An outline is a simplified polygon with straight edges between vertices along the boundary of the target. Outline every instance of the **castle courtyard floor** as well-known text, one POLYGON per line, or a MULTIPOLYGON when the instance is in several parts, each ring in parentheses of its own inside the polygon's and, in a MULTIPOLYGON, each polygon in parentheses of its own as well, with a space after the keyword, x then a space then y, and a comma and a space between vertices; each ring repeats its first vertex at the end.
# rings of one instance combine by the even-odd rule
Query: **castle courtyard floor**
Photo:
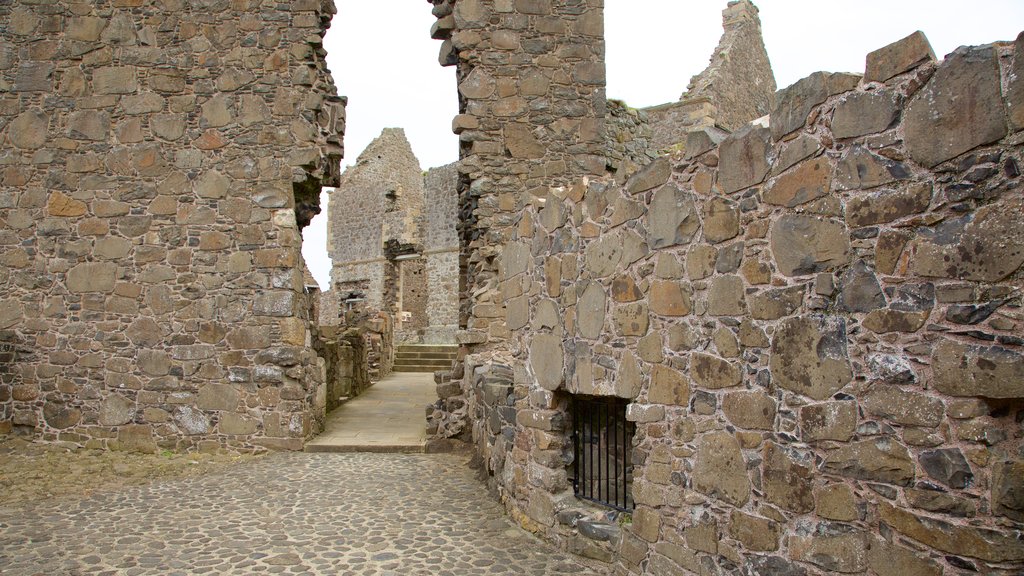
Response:
POLYGON ((356 453, 344 454, 276 453, 261 458, 243 461, 198 476, 158 480, 142 485, 99 491, 80 497, 66 496, 0 503, 0 575, 280 574, 423 575, 499 575, 598 574, 511 524, 466 463, 465 456, 450 454, 416 455, 356 453))

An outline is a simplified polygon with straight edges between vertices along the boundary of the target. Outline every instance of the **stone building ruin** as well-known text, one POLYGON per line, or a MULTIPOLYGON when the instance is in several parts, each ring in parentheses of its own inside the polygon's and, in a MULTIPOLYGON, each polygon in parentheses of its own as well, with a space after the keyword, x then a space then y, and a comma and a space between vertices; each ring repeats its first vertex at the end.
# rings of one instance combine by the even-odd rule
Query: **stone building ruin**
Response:
MULTIPOLYGON (((920 32, 868 54, 864 74, 815 73, 753 105, 758 122, 710 117, 665 146, 656 142, 653 113, 609 105, 604 90, 603 0, 432 0, 441 64, 456 66, 461 112, 453 121, 461 159, 446 179, 457 191, 460 364, 438 377, 437 431, 468 430, 490 485, 517 523, 567 550, 605 562, 615 574, 1019 574, 1024 568, 1024 307, 1024 196, 1024 33, 1014 41, 959 49, 939 61, 920 32), (602 403, 631 425, 628 511, 618 512, 577 497, 570 471, 583 455, 576 442, 606 448, 618 431, 593 420, 581 433, 578 404, 602 403)), ((321 185, 337 185, 345 109, 324 66, 320 39, 333 11, 330 1, 114 0, 89 4, 16 0, 0 7, 0 136, 4 141, 0 202, 0 426, 33 432, 41 438, 115 449, 299 449, 325 409, 322 360, 313 351, 297 233, 321 185)), ((746 0, 727 6, 724 46, 737 30, 756 30, 756 9, 746 0)), ((728 84, 696 82, 690 91, 707 86, 717 114, 730 105, 728 84)), ((737 47, 717 52, 709 70, 727 70, 737 47)), ((398 245, 430 242, 396 223, 398 245)), ((625 459, 617 448, 604 463, 625 459)))
POLYGON ((401 129, 387 128, 360 156, 356 164, 344 172, 338 188, 331 192, 328 223, 328 253, 332 260, 331 290, 336 292, 324 309, 320 320, 322 324, 341 324, 345 314, 354 308, 372 316, 381 311, 395 319, 396 342, 423 344, 453 344, 458 326, 458 257, 456 173, 454 166, 435 168, 424 173, 401 129))

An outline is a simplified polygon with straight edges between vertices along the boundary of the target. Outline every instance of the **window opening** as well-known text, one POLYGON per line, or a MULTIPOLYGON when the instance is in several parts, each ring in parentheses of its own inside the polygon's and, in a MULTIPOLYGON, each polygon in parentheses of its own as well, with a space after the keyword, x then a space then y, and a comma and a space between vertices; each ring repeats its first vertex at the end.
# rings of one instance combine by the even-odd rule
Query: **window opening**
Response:
POLYGON ((623 511, 631 511, 634 505, 631 492, 633 475, 631 457, 632 442, 635 431, 635 424, 625 419, 627 401, 623 399, 574 395, 571 402, 573 462, 570 468, 571 481, 577 497, 623 511))

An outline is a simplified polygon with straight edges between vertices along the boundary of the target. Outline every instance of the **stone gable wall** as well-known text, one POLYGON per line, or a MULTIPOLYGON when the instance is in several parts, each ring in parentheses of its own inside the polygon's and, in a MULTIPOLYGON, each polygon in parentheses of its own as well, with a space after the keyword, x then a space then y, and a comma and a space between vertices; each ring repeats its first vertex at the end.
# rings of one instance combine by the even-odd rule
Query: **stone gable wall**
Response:
POLYGON ((708 67, 692 79, 679 101, 643 109, 648 115, 651 129, 650 144, 652 150, 681 149, 685 144, 688 133, 717 127, 727 133, 737 130, 749 122, 768 114, 772 110, 777 85, 763 41, 758 8, 748 0, 730 1, 723 13, 723 35, 711 58, 708 67))
POLYGON ((958 50, 938 64, 920 32, 868 56, 865 76, 817 73, 778 93, 769 126, 748 125, 715 146, 710 136, 692 138, 686 152, 660 158, 621 185, 604 178, 535 194, 511 240, 502 245, 498 290, 504 297, 512 360, 478 353, 467 357, 463 377, 473 435, 491 480, 514 519, 570 550, 613 563, 618 574, 954 574, 963 570, 1010 575, 1024 570, 1024 432, 1020 423, 1024 413, 1024 198, 1021 181, 1024 40, 958 50), (574 498, 565 468, 574 458, 566 428, 570 393, 628 398, 627 418, 637 423, 632 493, 637 508, 620 526, 574 498))
POLYGON ((316 213, 320 185, 336 185, 345 111, 327 72, 321 38, 335 9, 330 1, 306 0, 278 3, 255 0, 108 0, 92 2, 16 0, 0 5, 0 315, 0 340, 20 351, 14 365, 0 369, 0 425, 33 432, 44 439, 103 447, 147 450, 299 448, 323 415, 321 370, 310 346, 299 229, 316 213))

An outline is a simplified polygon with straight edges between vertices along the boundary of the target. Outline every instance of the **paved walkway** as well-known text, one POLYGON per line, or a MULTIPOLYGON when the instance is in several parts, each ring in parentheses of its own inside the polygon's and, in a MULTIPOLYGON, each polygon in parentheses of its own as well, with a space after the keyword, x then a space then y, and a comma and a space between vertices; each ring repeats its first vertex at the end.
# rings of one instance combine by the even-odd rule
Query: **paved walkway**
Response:
POLYGON ((380 576, 434 575, 438 576, 598 574, 512 525, 459 455, 277 453, 220 472, 196 478, 166 481, 77 500, 39 501, 0 509, 0 572, 4 575, 167 575, 330 574, 380 576))
POLYGON ((412 453, 423 452, 426 440, 426 428, 425 406, 436 401, 437 397, 432 373, 394 373, 372 386, 362 394, 340 406, 328 415, 324 432, 306 445, 307 452, 397 452, 412 453))

